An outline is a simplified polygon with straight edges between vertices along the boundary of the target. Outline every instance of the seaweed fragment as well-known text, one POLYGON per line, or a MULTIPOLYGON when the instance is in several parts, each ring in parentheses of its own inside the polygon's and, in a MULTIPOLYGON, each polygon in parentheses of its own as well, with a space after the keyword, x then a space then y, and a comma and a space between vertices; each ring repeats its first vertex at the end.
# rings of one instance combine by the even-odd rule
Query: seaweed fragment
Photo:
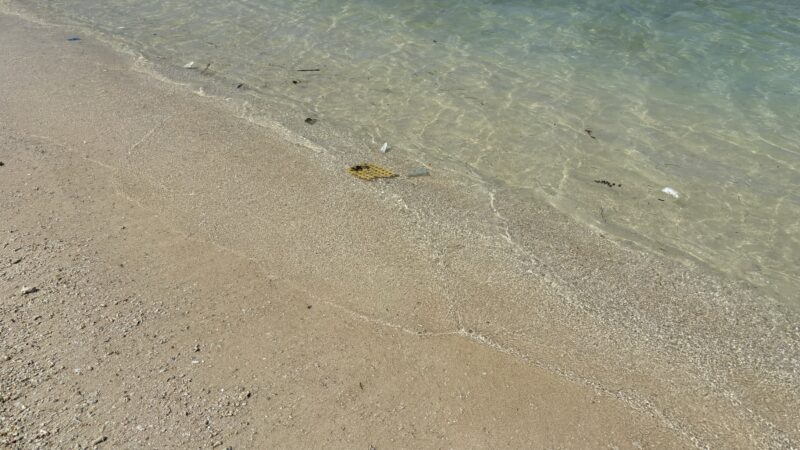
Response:
POLYGON ((602 184, 607 186, 611 188, 616 187, 622 187, 622 185, 618 183, 614 183, 607 180, 594 180, 595 183, 602 184))

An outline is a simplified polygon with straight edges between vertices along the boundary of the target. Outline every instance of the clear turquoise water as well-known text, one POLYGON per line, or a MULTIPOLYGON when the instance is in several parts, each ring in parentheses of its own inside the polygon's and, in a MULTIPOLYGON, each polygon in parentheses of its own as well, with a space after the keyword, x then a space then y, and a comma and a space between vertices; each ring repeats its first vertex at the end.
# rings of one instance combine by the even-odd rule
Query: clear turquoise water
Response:
POLYGON ((122 40, 151 60, 176 67, 193 60, 219 83, 233 86, 243 83, 248 92, 301 117, 312 115, 377 147, 387 140, 395 151, 440 171, 458 172, 488 186, 514 188, 514 194, 544 200, 590 226, 672 256, 699 261, 736 278, 745 279, 783 300, 800 304, 800 33, 800 2, 793 0, 670 0, 666 1, 614 0, 593 1, 381 0, 199 0, 191 2, 172 0, 26 0, 22 2, 80 22, 122 40), (667 185, 682 194, 679 200, 660 192, 667 185))

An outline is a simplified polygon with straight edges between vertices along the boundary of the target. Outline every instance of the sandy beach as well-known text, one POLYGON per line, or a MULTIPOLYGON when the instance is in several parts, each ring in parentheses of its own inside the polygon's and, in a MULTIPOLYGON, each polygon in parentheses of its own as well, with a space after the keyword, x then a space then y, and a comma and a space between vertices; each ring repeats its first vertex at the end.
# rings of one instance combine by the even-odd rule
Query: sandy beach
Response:
MULTIPOLYGON (((346 166, 376 158, 374 150, 355 148, 337 153, 237 114, 224 100, 154 76, 144 61, 67 27, 47 24, 7 12, 0 15, 0 438, 6 448, 526 448, 797 448, 800 444, 800 328, 797 310, 763 297, 754 288, 611 240, 542 204, 516 203, 499 191, 488 195, 432 175, 365 183, 345 173, 346 166)), ((384 161, 403 174, 412 168, 407 161, 384 161)))

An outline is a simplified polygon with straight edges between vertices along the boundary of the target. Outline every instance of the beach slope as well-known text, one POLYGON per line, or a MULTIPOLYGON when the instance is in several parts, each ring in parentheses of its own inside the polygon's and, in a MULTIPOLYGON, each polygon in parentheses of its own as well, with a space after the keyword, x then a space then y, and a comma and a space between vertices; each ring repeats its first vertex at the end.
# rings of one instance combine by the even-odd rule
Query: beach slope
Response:
POLYGON ((793 313, 712 281, 688 268, 610 243, 544 206, 512 205, 463 193, 434 177, 369 184, 348 176, 338 156, 236 116, 218 100, 154 78, 137 60, 87 36, 70 41, 71 30, 0 14, 0 392, 0 443, 11 448, 61 447, 156 448, 651 448, 788 446, 798 442, 797 325, 793 313), (471 215, 489 214, 494 220, 470 228, 471 215))

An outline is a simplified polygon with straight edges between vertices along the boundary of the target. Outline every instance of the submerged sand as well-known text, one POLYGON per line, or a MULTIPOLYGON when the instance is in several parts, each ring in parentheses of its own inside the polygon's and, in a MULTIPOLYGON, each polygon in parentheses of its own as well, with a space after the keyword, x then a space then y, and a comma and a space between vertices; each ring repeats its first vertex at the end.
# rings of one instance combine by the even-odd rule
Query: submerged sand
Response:
MULTIPOLYGON (((343 168, 376 155, 356 147, 330 150, 238 116, 219 99, 197 95, 190 88, 156 79, 139 61, 87 36, 68 42, 74 30, 0 14, 0 273, 0 442, 12 448, 90 447, 377 448, 789 448, 800 444, 800 324, 797 313, 765 298, 747 286, 612 241, 541 204, 518 203, 506 192, 484 192, 436 175, 368 183, 350 177, 343 168)), ((404 161, 378 161, 407 171, 404 161)))

